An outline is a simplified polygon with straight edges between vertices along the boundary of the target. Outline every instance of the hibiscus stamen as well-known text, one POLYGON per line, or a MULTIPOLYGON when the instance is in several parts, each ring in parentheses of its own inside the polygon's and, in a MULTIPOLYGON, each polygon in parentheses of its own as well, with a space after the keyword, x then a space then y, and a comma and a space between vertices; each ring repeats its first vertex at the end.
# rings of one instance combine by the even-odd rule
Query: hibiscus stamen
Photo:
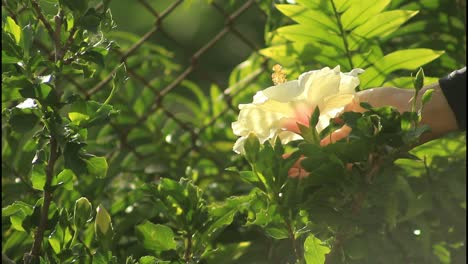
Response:
POLYGON ((271 75, 274 85, 277 85, 287 82, 286 75, 282 69, 282 66, 278 64, 275 64, 272 69, 274 71, 272 75, 271 75))

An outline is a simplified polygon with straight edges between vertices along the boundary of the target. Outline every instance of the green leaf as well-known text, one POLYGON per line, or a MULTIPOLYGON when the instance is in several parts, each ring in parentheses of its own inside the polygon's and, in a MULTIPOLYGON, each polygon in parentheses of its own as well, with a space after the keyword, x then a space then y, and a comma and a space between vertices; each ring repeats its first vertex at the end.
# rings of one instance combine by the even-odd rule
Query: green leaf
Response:
POLYGON ((434 89, 429 89, 425 91, 422 97, 422 104, 423 106, 428 103, 431 99, 434 91, 434 89))
POLYGON ((33 211, 33 206, 28 204, 21 201, 16 201, 11 204, 12 205, 5 206, 7 207, 2 208, 2 217, 6 217, 10 216, 14 214, 20 210, 24 211, 26 215, 31 215, 33 211))
POLYGON ((315 42, 317 41, 334 47, 344 54, 345 52, 345 48, 341 37, 334 33, 320 28, 315 28, 308 25, 294 25, 282 27, 277 30, 278 34, 283 37, 291 41, 308 42, 315 42))
POLYGON ((8 55, 5 51, 2 50, 2 59, 1 57, 2 64, 15 64, 21 61, 21 59, 8 55))
POLYGON ((52 248, 55 254, 59 254, 62 250, 62 243, 61 239, 64 235, 64 232, 60 226, 57 226, 52 232, 49 236, 47 240, 52 248))
POLYGON ((312 0, 314 1, 308 0, 296 0, 297 3, 310 9, 314 10, 318 10, 324 13, 331 15, 333 15, 333 9, 332 5, 330 1, 320 1, 312 0))
POLYGON ((258 139, 254 133, 249 133, 249 134, 246 140, 245 141, 244 146, 245 156, 247 160, 251 163, 253 163, 256 161, 257 157, 260 147, 260 143, 258 139))
POLYGON ((84 145, 83 143, 79 142, 70 142, 69 140, 65 146, 63 151, 64 157, 64 164, 65 168, 70 169, 72 170, 75 175, 80 176, 87 173, 87 165, 83 159, 81 157, 80 152, 81 152, 84 145))
POLYGON ((37 164, 33 165, 31 175, 31 180, 33 188, 42 191, 44 187, 46 180, 45 165, 41 163, 42 164, 37 164))
POLYGON ((239 174, 241 179, 247 181, 245 182, 254 183, 259 183, 259 179, 258 178, 255 174, 254 172, 250 171, 240 171, 239 174))
POLYGON ((295 5, 279 4, 275 6, 284 14, 300 24, 308 25, 308 26, 316 28, 321 28, 326 30, 330 30, 333 32, 338 34, 340 32, 338 26, 334 20, 329 16, 328 16, 320 10, 314 10, 299 6, 295 5))
POLYGON ((245 196, 239 196, 231 197, 227 199, 222 203, 217 203, 209 207, 209 214, 211 219, 209 223, 208 232, 207 230, 206 235, 210 236, 214 234, 212 233, 218 232, 224 227, 231 224, 233 221, 235 216, 238 212, 243 210, 249 206, 251 197, 249 194, 245 196))
POLYGON ((268 226, 264 228, 264 229, 267 235, 277 240, 285 239, 289 237, 289 234, 286 228, 284 227, 277 226, 273 226, 273 227, 268 226))
POLYGON ((85 159, 86 167, 87 169, 89 174, 97 177, 98 178, 105 178, 107 174, 108 166, 107 162, 105 157, 93 157, 86 160, 85 159))
MULTIPOLYGON (((375 37, 382 38, 390 34, 396 30, 404 23, 412 17, 416 15, 419 11, 399 10, 394 10, 381 13, 374 16, 369 19, 363 24, 356 28, 351 32, 351 37, 359 39, 370 39, 375 37)), ((357 48, 361 41, 355 41, 350 44, 350 49, 354 50, 357 48)))
POLYGON ((160 260, 153 256, 142 256, 138 261, 139 264, 169 264, 172 262, 168 261, 164 261, 160 260))
POLYGON ((105 208, 101 205, 99 205, 96 210, 95 226, 95 230, 96 236, 99 239, 104 239, 108 237, 112 236, 113 230, 111 219, 110 215, 109 214, 105 208))
POLYGON ((312 234, 310 234, 307 238, 304 243, 304 257, 306 261, 307 264, 321 264, 325 263, 325 255, 329 253, 330 252, 330 248, 325 245, 322 241, 317 238, 312 234))
POLYGON ((174 239, 174 234, 172 229, 164 225, 158 224, 154 224, 146 220, 143 224, 137 225, 136 228, 137 235, 143 243, 144 248, 152 251, 157 254, 162 251, 165 251, 175 249, 177 245, 174 239))
MULTIPOLYGON (((86 223, 92 218, 92 206, 88 199, 86 197, 82 197, 75 201, 73 220, 76 228, 76 231, 84 228, 86 223)), ((110 217, 109 220, 110 222, 110 217)))
POLYGON ((72 170, 68 169, 64 169, 55 177, 53 178, 52 182, 52 186, 64 186, 64 189, 69 190, 73 190, 73 181, 72 181, 75 175, 72 170))
POLYGON ((29 132, 38 123, 39 119, 39 117, 31 110, 26 108, 24 109, 14 108, 9 110, 11 114, 10 115, 9 120, 8 120, 10 125, 13 130, 23 134, 29 132))
POLYGON ((21 29, 12 18, 8 16, 6 19, 6 22, 4 28, 5 31, 10 33, 12 34, 17 45, 19 45, 21 41, 22 37, 21 38, 22 34, 21 29))
MULTIPOLYGON (((105 103, 101 104, 97 102, 93 101, 85 101, 81 99, 76 100, 71 104, 68 116, 72 123, 79 126, 88 128, 96 125, 102 125, 103 121, 107 120, 111 115, 118 113, 112 106, 107 104, 113 95, 111 94, 105 103)), ((112 90, 115 91, 115 89, 112 90)))
POLYGON ((59 0, 59 2, 61 5, 65 5, 67 7, 73 12, 78 14, 82 14, 85 13, 88 8, 88 4, 89 0, 59 0))
POLYGON ((81 123, 90 119, 90 116, 87 109, 86 102, 81 100, 78 100, 71 105, 70 111, 68 114, 69 119, 76 125, 80 125, 81 123))
POLYGON ((412 70, 432 61, 442 55, 445 51, 439 51, 428 49, 408 49, 389 53, 360 75, 361 87, 367 88, 380 86, 388 75, 392 72, 399 69, 412 70))
POLYGON ((85 14, 78 19, 77 24, 77 25, 82 27, 84 29, 88 30, 92 32, 97 32, 99 26, 102 18, 102 14, 98 13, 94 8, 89 8, 85 14))
POLYGON ((366 22, 373 17, 381 12, 390 2, 390 0, 379 0, 377 1, 358 1, 358 3, 351 4, 349 8, 345 11, 341 17, 341 22, 343 26, 344 30, 351 30, 356 27, 366 22))

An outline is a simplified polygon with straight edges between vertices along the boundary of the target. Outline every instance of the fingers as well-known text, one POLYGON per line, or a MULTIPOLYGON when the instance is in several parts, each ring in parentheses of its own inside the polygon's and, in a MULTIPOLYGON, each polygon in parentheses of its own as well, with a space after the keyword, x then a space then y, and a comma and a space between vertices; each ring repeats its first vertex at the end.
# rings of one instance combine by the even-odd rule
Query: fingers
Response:
POLYGON ((350 133, 352 129, 352 128, 346 125, 344 125, 344 126, 331 133, 330 135, 324 138, 320 141, 320 145, 323 146, 325 146, 331 143, 335 143, 335 142, 340 140, 348 136, 350 133))

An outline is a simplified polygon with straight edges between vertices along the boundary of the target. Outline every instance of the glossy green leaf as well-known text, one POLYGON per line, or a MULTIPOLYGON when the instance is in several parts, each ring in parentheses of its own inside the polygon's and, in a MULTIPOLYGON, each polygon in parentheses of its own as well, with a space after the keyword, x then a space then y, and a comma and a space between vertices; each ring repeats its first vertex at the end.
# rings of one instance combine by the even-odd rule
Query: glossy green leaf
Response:
POLYGON ((88 199, 86 197, 82 197, 77 200, 76 200, 74 209, 73 220, 74 224, 77 229, 84 228, 85 224, 90 220, 92 212, 92 206, 88 199))
POLYGON ((150 250, 155 253, 159 253, 159 252, 168 250, 175 249, 177 245, 174 239, 174 234, 171 228, 164 225, 158 224, 154 224, 148 221, 141 224, 136 226, 136 232, 140 239, 143 243, 143 245, 146 249, 150 250))
POLYGON ((72 104, 71 107, 70 111, 68 114, 69 119, 74 123, 78 125, 90 119, 85 102, 80 100, 72 104))
MULTIPOLYGON (((351 34, 352 35, 366 39, 370 39, 375 37, 382 38, 390 34, 396 30, 404 23, 412 17, 416 15, 419 11, 399 10, 394 10, 392 11, 387 11, 376 15, 367 20, 366 22, 353 30, 351 34)), ((356 41, 350 45, 350 50, 355 50, 360 41, 356 41)))
POLYGON ((16 201, 10 205, 6 206, 7 207, 2 208, 2 217, 7 217, 14 214, 20 210, 22 210, 28 215, 32 214, 33 210, 33 206, 28 204, 21 201, 16 201))
POLYGON ((68 169, 64 169, 55 177, 53 178, 52 182, 52 186, 62 186, 67 190, 73 190, 73 179, 75 176, 75 175, 72 170, 68 169))
POLYGON ((168 261, 164 261, 160 260, 153 256, 144 256, 139 259, 138 264, 169 264, 172 262, 168 261))
POLYGON ((332 16, 333 12, 333 8, 332 5, 330 1, 312 0, 296 0, 297 3, 310 9, 315 10, 319 10, 324 13, 331 14, 332 16))
POLYGON ((312 234, 310 234, 307 238, 304 243, 304 257, 307 264, 321 264, 325 263, 325 256, 330 252, 330 248, 312 234))
POLYGON ((21 61, 21 59, 8 55, 3 49, 2 52, 2 56, 1 60, 2 64, 15 64, 21 61))
POLYGON ((288 232, 285 227, 271 227, 269 226, 265 228, 265 233, 269 236, 277 240, 280 240, 288 238, 289 236, 288 232))
POLYGON ((95 225, 95 230, 96 236, 98 239, 102 239, 111 236, 113 232, 113 229, 110 215, 109 214, 105 208, 101 205, 99 205, 96 210, 95 225))
POLYGON ((356 27, 366 22, 373 17, 381 12, 390 2, 390 0, 379 0, 375 1, 357 1, 360 3, 355 3, 351 4, 347 10, 341 15, 341 20, 344 30, 351 30, 356 27))
POLYGON ((301 6, 293 5, 280 4, 275 6, 284 14, 300 24, 308 25, 308 26, 316 28, 322 28, 326 30, 330 30, 337 34, 340 32, 337 24, 335 20, 325 14, 320 10, 314 10, 306 8, 301 6))
POLYGON ((6 16, 6 21, 4 29, 7 33, 8 32, 13 35, 15 42, 19 45, 22 39, 22 33, 21 29, 12 18, 8 16, 7 18, 6 16))
POLYGON ((105 178, 107 174, 108 166, 107 162, 105 157, 92 157, 90 158, 85 160, 86 166, 87 169, 89 174, 94 176, 98 178, 105 178))
POLYGON ((403 69, 408 70, 412 70, 434 60, 443 54, 443 51, 439 51, 427 49, 408 49, 393 52, 385 56, 368 69, 362 74, 360 75, 361 87, 367 88, 380 86, 385 80, 385 76, 396 70, 403 69))
POLYGON ((43 190, 46 180, 45 164, 35 164, 32 169, 31 176, 31 180, 33 188, 39 190, 43 190))
POLYGON ((301 25, 294 25, 282 27, 277 30, 278 34, 291 41, 308 42, 322 42, 320 43, 331 45, 340 51, 344 53, 345 49, 342 38, 336 34, 332 32, 319 28, 315 28, 311 26, 307 25, 299 24, 301 25))

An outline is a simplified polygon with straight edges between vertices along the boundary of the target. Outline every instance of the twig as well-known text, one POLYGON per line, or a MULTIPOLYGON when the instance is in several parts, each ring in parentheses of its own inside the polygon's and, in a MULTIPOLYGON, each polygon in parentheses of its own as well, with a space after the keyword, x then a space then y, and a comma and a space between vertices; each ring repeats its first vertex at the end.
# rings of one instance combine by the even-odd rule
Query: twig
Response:
POLYGON ((31 251, 24 255, 24 263, 26 264, 33 263, 34 260, 38 258, 41 250, 41 246, 43 239, 48 220, 49 207, 52 200, 52 194, 51 187, 55 163, 58 157, 57 144, 55 137, 51 136, 50 143, 50 154, 48 162, 45 170, 46 174, 46 181, 44 187, 44 197, 39 225, 34 236, 34 239, 31 251))
POLYGON ((294 233, 292 229, 292 227, 290 221, 285 219, 285 222, 288 230, 288 234, 291 241, 292 246, 296 257, 298 261, 299 260, 302 259, 301 255, 297 246, 297 244, 294 233))
POLYGON ((38 18, 44 25, 51 39, 54 40, 54 31, 51 25, 48 20, 44 17, 43 13, 37 1, 35 0, 31 0, 31 3, 33 7, 37 14, 38 18))
POLYGON ((60 9, 57 15, 55 17, 54 15, 55 24, 55 28, 54 35, 53 39, 55 48, 55 62, 58 62, 63 57, 62 52, 61 44, 61 40, 60 33, 61 35, 61 30, 63 15, 64 15, 62 10, 60 9))

